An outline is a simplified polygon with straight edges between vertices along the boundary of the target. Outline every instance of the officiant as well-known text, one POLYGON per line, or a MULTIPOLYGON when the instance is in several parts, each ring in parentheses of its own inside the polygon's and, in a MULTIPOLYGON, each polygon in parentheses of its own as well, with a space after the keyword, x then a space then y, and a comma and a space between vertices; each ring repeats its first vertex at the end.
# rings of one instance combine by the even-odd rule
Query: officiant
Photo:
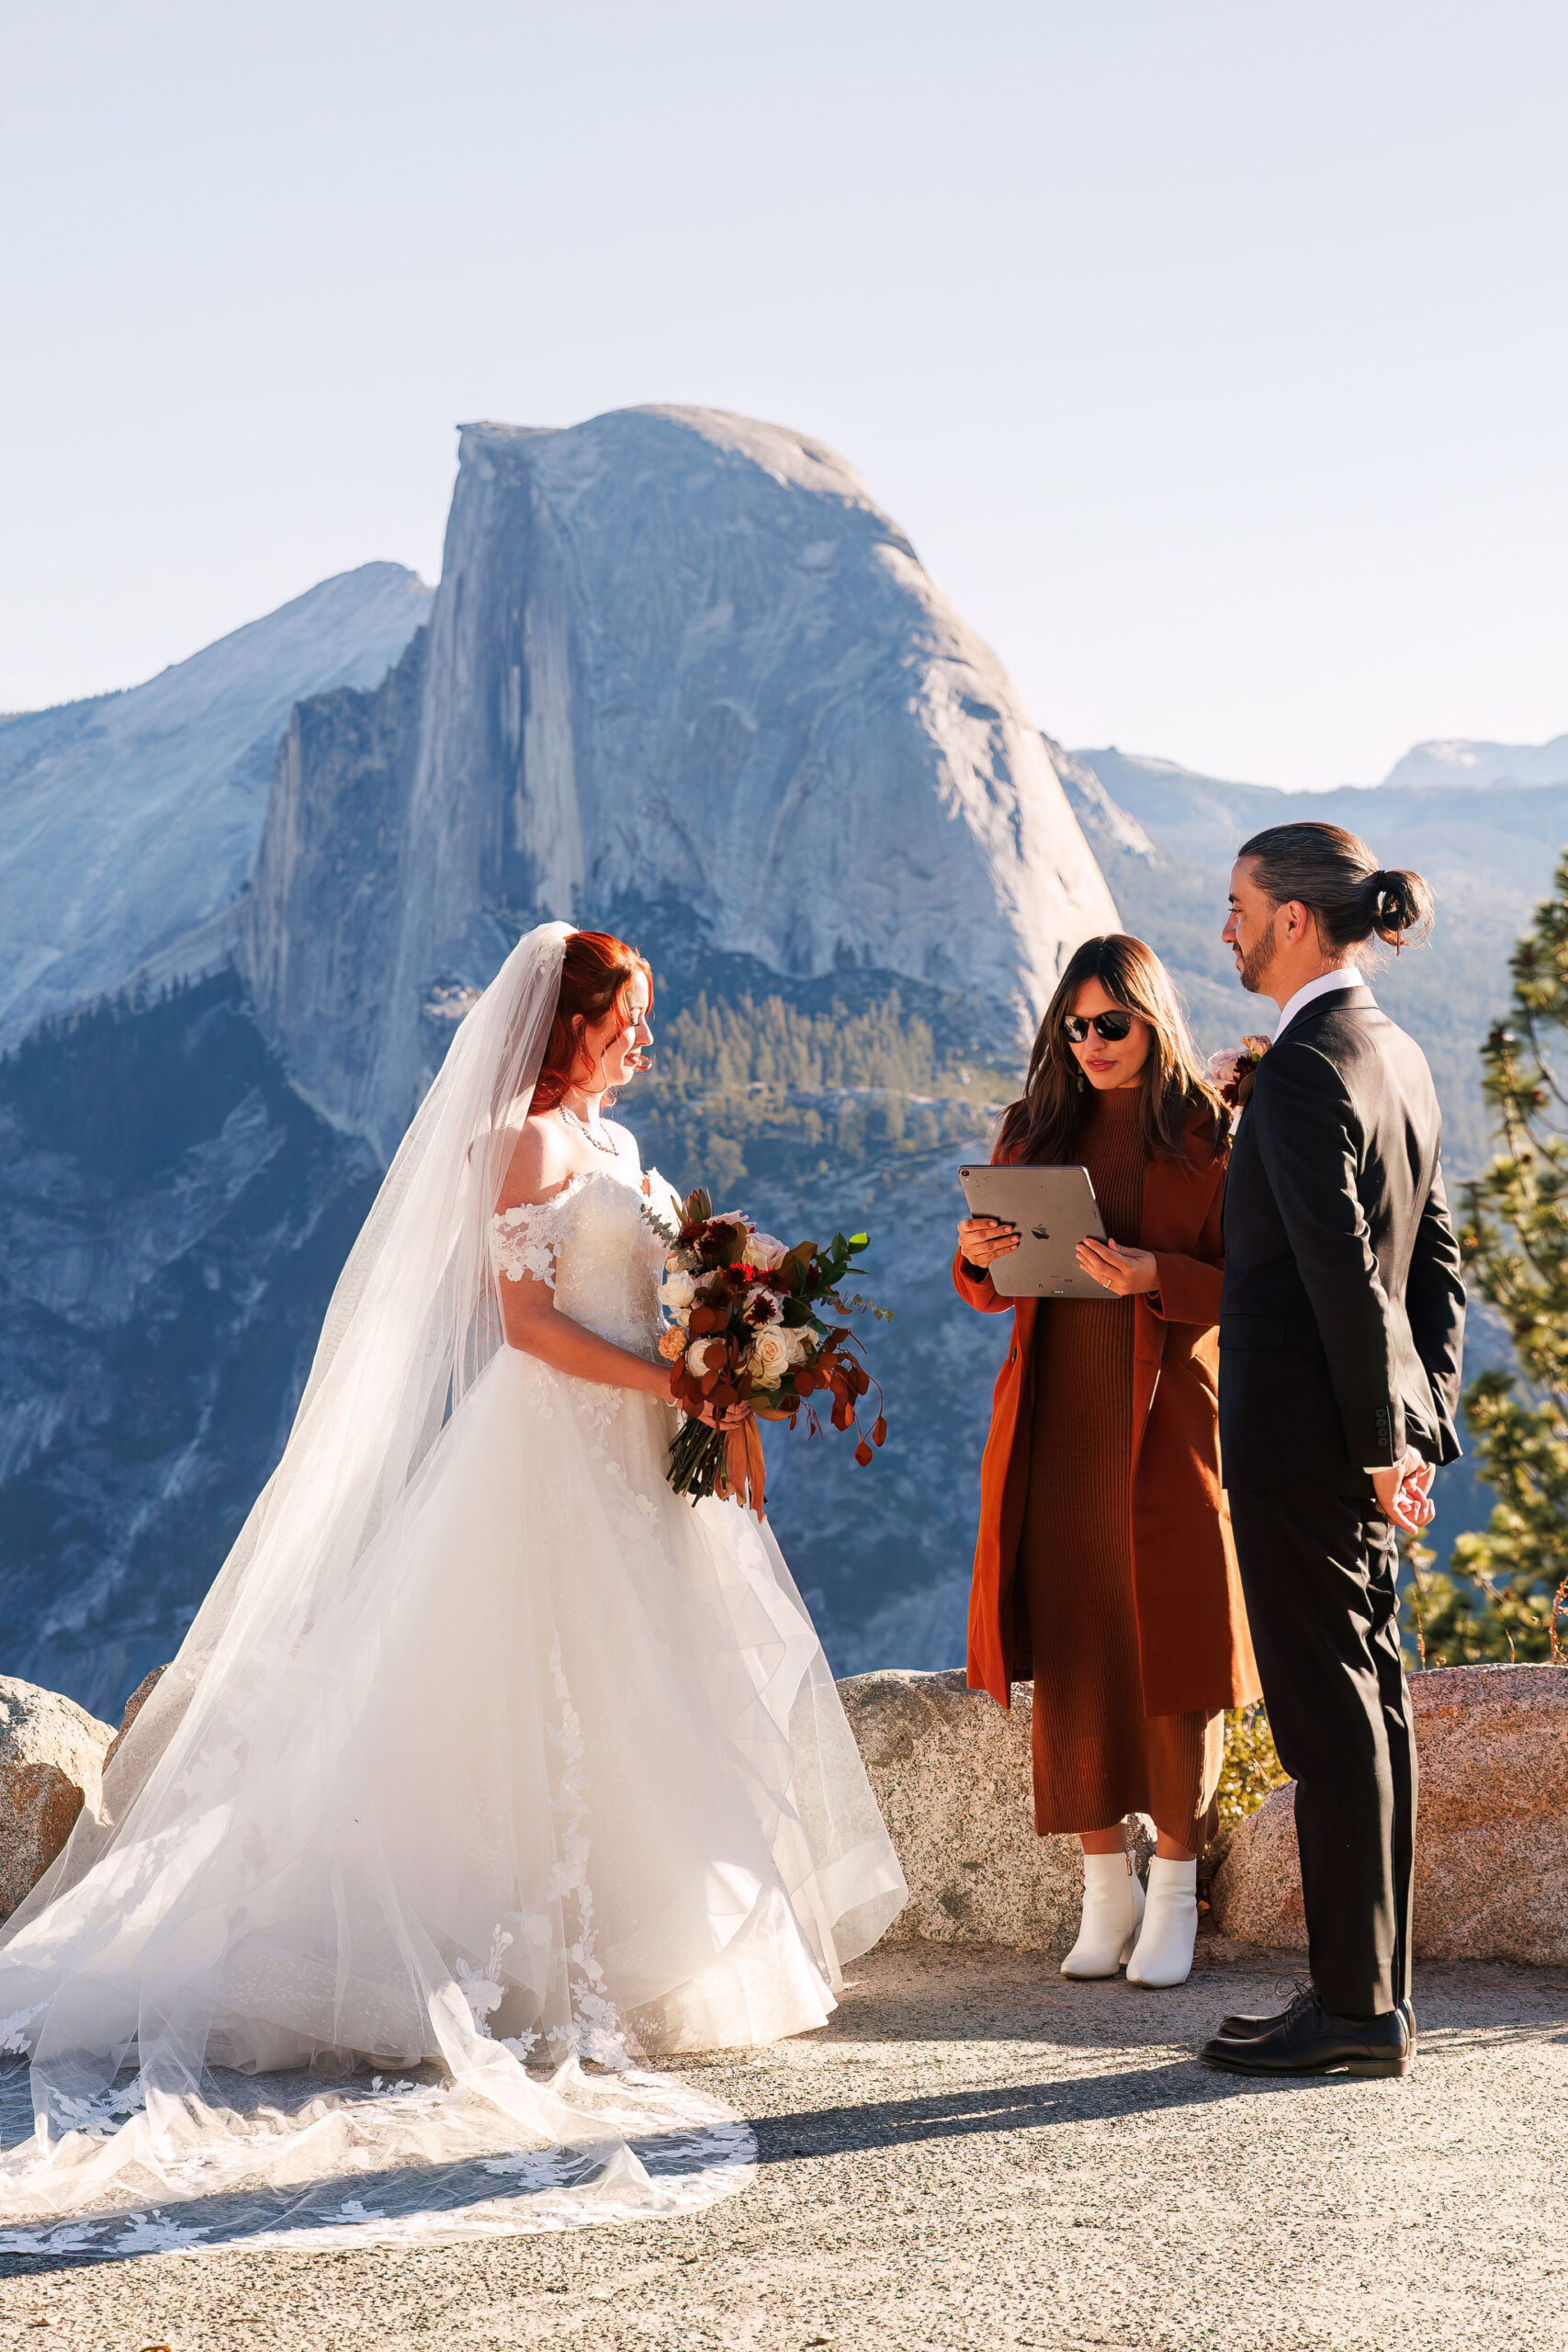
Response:
POLYGON ((1189 1974, 1197 1924, 1196 1857, 1215 1829, 1225 1712, 1259 1694, 1219 1468, 1216 1393, 1222 1199, 1230 1117, 1199 1062, 1175 989, 1160 960, 1142 940, 1116 933, 1086 941, 1069 960, 1036 1035, 1022 1095, 1003 1116, 995 1161, 1087 1168, 1107 1238, 1079 1242, 1077 1258, 1098 1295, 1055 1298, 1003 1295, 992 1270, 1020 1247, 1017 1227, 976 1215, 961 1222, 953 1280, 976 1311, 1013 1315, 1012 1339, 997 1381, 981 1474, 981 1510, 969 1615, 968 1680, 1008 1707, 1012 1682, 1033 1679, 1033 1792, 1037 1831, 1081 1838, 1085 1877, 1080 1934, 1061 1968, 1070 1977, 1112 1976, 1125 1962, 1129 1982, 1168 1987, 1189 1974), (1147 1813, 1159 1831, 1146 1901, 1126 1845, 1125 1815, 1147 1813))

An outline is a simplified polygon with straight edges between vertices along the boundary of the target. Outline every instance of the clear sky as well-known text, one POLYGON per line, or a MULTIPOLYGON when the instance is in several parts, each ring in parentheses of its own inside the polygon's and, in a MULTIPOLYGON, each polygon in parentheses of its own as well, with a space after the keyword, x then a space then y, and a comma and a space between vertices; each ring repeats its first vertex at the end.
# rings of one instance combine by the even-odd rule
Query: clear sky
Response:
POLYGON ((12 11, 0 43, 0 707, 19 708, 136 681, 336 571, 385 556, 435 574, 461 418, 560 424, 641 401, 700 401, 791 424, 842 450, 1015 675, 1041 724, 1068 742, 1161 753, 1220 774, 1298 784, 1373 780, 1416 739, 1454 733, 1529 741, 1568 729, 1568 9, 1554 0, 660 0, 54 1, 12 11))

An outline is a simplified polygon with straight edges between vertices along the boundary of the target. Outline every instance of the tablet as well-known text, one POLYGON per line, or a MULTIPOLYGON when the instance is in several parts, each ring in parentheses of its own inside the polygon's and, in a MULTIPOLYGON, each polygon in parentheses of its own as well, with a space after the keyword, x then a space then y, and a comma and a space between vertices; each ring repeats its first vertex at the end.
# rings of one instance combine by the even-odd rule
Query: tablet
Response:
POLYGON ((1109 1299, 1114 1295, 1077 1263, 1076 1246, 1082 1238, 1106 1238, 1088 1170, 1080 1166, 976 1165, 961 1167, 958 1172, 971 1216, 993 1216, 1020 1227, 1020 1249, 994 1261, 989 1269, 998 1295, 1109 1299))

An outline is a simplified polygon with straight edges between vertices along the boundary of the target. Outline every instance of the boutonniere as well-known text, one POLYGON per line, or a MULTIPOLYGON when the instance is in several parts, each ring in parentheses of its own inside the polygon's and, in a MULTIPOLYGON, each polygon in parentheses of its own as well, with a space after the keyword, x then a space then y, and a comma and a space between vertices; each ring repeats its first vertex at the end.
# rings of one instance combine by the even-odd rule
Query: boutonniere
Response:
POLYGON ((1257 1072, 1273 1040, 1260 1035, 1246 1035, 1237 1047, 1223 1049, 1211 1057, 1206 1067, 1207 1077, 1233 1113, 1238 1115, 1248 1102, 1256 1080, 1257 1072))

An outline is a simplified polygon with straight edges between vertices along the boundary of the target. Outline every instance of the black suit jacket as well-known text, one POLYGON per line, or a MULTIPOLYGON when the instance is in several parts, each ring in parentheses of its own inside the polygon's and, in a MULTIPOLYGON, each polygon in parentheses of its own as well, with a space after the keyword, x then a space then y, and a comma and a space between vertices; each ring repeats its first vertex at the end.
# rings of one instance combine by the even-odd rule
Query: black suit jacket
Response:
POLYGON ((1358 987, 1320 996, 1299 1012, 1262 1060, 1233 1147, 1226 1182, 1219 1394, 1223 1479, 1236 1489, 1329 1483, 1339 1492, 1364 1488, 1367 1470, 1396 1462, 1409 1443, 1436 1464, 1455 1459, 1465 1297, 1439 1165, 1440 1110, 1422 1050, 1358 987))

